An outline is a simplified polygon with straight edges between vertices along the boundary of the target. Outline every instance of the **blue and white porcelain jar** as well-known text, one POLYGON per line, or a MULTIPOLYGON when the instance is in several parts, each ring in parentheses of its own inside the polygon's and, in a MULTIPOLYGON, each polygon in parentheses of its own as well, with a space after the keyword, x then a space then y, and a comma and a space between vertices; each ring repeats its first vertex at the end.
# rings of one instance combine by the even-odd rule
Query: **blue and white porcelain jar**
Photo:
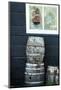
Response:
POLYGON ((38 85, 42 85, 44 81, 44 65, 43 60, 45 51, 44 40, 42 37, 30 36, 29 35, 27 42, 26 50, 27 60, 25 72, 25 84, 30 85, 28 86, 38 85))

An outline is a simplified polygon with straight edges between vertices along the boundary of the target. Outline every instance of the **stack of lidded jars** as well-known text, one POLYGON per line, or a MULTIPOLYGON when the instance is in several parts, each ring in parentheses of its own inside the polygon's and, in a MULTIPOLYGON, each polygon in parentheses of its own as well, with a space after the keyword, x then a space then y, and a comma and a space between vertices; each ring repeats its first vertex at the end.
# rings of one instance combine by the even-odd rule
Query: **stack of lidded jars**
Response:
POLYGON ((39 85, 43 85, 44 81, 44 65, 43 61, 45 50, 44 43, 44 39, 42 37, 30 36, 29 36, 27 41, 26 52, 27 60, 25 70, 25 84, 28 86, 34 86, 39 85))

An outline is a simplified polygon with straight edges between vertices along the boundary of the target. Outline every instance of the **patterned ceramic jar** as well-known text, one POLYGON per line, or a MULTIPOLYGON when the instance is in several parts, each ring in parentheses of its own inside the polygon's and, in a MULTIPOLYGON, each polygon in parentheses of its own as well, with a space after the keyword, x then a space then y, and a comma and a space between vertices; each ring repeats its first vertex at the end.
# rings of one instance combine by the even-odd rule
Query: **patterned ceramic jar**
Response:
POLYGON ((45 50, 44 43, 44 39, 41 37, 29 36, 31 37, 28 37, 27 45, 26 50, 27 60, 25 72, 25 83, 28 85, 42 85, 44 81, 44 65, 43 61, 45 50))
POLYGON ((57 66, 48 66, 47 75, 47 85, 59 85, 59 70, 57 66))

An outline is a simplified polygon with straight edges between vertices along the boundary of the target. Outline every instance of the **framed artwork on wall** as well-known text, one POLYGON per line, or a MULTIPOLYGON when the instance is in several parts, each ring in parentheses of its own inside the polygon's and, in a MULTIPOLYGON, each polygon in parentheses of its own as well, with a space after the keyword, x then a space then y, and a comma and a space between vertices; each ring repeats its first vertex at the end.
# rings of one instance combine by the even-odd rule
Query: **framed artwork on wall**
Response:
POLYGON ((53 5, 47 4, 49 5, 37 4, 26 4, 26 33, 30 33, 33 34, 31 33, 36 34, 58 34, 58 5, 53 5))

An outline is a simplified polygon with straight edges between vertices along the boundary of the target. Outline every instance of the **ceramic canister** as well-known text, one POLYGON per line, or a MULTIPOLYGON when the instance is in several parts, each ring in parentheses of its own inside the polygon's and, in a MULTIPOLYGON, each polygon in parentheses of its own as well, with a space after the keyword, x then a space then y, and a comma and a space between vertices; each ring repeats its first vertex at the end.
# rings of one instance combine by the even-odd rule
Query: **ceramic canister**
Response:
POLYGON ((47 85, 58 85, 59 83, 59 70, 57 66, 48 66, 47 73, 47 85))
POLYGON ((42 37, 30 36, 29 35, 27 42, 26 51, 27 59, 25 71, 25 84, 29 85, 33 85, 31 86, 36 85, 42 85, 44 81, 44 65, 43 61, 45 50, 44 43, 44 39, 42 37))

